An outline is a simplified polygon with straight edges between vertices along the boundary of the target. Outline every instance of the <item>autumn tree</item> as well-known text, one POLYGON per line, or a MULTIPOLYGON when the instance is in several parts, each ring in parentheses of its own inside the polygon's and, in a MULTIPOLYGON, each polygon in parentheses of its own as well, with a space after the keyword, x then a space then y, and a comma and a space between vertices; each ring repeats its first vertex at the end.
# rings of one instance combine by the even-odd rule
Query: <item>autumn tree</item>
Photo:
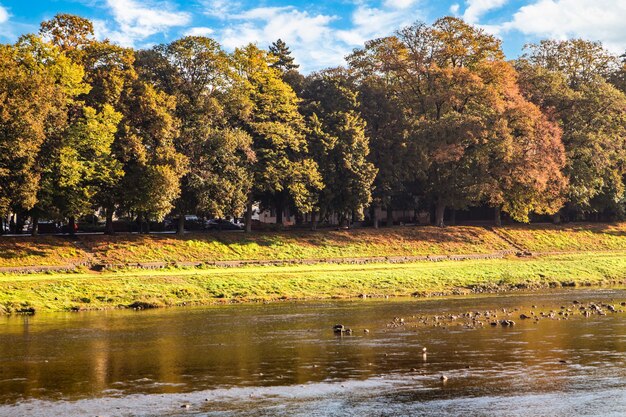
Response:
POLYGON ((486 203, 495 208, 495 225, 501 225, 500 211, 506 211, 515 221, 528 222, 530 213, 549 214, 557 212, 565 202, 567 180, 562 172, 565 164, 565 153, 561 138, 561 131, 557 124, 543 115, 538 107, 524 99, 517 84, 517 75, 513 67, 507 62, 492 63, 494 72, 499 79, 501 93, 493 104, 493 119, 490 123, 487 144, 481 159, 483 164, 480 187, 486 203))
POLYGON ((362 213, 371 200, 371 189, 377 170, 367 159, 369 152, 369 144, 365 134, 365 124, 359 113, 357 93, 351 89, 350 83, 341 69, 335 69, 312 75, 308 79, 302 95, 305 101, 304 109, 309 118, 310 128, 309 145, 313 156, 319 167, 325 187, 320 191, 319 201, 317 205, 322 216, 333 213, 338 214, 341 223, 348 221, 354 213, 362 213))
POLYGON ((475 160, 485 132, 483 112, 489 108, 489 95, 488 80, 481 78, 482 65, 487 62, 504 59, 497 39, 454 18, 442 18, 431 27, 420 23, 403 29, 394 36, 367 42, 365 49, 357 51, 349 57, 350 65, 365 76, 377 75, 385 79, 389 88, 393 89, 411 126, 409 134, 415 154, 425 156, 422 162, 414 168, 421 171, 425 195, 436 205, 436 224, 442 227, 445 207, 461 208, 475 201, 476 194, 471 191, 478 176, 478 168, 475 160))

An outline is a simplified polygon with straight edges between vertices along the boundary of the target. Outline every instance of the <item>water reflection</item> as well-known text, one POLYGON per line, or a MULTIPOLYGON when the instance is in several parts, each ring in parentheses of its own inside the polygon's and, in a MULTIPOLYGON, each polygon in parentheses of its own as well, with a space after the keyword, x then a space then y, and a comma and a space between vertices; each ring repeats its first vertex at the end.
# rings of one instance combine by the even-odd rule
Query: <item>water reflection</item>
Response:
MULTIPOLYGON (((417 314, 462 313, 467 311, 537 306, 547 310, 575 300, 604 302, 626 300, 626 290, 562 291, 540 296, 516 295, 433 300, 415 300, 293 303, 129 312, 125 311, 61 314, 3 318, 0 322, 0 399, 0 414, 27 412, 34 415, 51 405, 47 401, 67 400, 71 403, 55 403, 55 407, 69 407, 90 402, 74 403, 80 399, 120 397, 119 410, 126 406, 132 394, 135 413, 144 395, 175 394, 168 401, 199 393, 203 413, 248 410, 263 403, 270 407, 283 402, 282 414, 315 406, 339 415, 346 406, 354 411, 370 403, 371 411, 384 404, 401 414, 408 410, 419 410, 423 401, 450 401, 445 407, 454 407, 456 398, 482 398, 482 405, 499 396, 536 396, 578 392, 601 396, 619 387, 626 388, 626 325, 623 314, 565 320, 523 321, 513 328, 419 327, 386 327, 394 317, 410 317, 417 314), (304 402, 298 401, 297 386, 308 394, 328 385, 335 394, 314 395, 304 402), (331 327, 339 322, 354 329, 354 336, 336 337, 331 327), (265 388, 268 393, 251 402, 247 396, 234 390, 265 388), (229 391, 237 400, 220 400, 217 394, 229 391), (282 398, 293 387, 294 402, 282 398), (438 377, 444 374, 449 378, 444 384, 438 377), (426 358, 421 351, 424 345, 429 349, 426 358)), ((626 408, 623 391, 612 398, 613 406, 626 408)), ((154 399, 146 402, 155 407, 154 399)))

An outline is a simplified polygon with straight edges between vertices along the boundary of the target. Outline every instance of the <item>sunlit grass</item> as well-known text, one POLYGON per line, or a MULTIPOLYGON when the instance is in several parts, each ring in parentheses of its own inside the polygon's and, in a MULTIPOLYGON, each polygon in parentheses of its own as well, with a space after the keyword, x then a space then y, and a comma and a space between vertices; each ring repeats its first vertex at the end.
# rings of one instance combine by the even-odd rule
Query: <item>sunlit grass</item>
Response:
POLYGON ((356 297, 362 294, 377 296, 405 296, 417 294, 441 293, 480 286, 501 286, 544 287, 550 285, 597 285, 626 280, 626 253, 558 255, 534 258, 429 262, 419 262, 404 264, 331 265, 327 264, 313 265, 161 270, 157 271, 129 270, 99 274, 85 272, 72 274, 0 276, 0 307, 9 312, 31 307, 37 310, 54 310, 113 308, 133 305, 172 306, 186 304, 207 304, 234 300, 239 301, 347 297, 356 297))

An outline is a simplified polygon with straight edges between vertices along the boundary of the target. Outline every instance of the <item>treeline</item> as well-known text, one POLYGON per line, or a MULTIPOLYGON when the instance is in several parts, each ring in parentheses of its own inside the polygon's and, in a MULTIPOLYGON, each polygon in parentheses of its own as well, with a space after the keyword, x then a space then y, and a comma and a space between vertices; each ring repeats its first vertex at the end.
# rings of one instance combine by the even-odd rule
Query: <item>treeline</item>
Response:
POLYGON ((68 219, 72 229, 75 219, 100 209, 106 218, 106 231, 113 232, 113 216, 128 214, 145 220, 160 219, 171 213, 180 219, 178 230, 183 231, 185 214, 194 213, 214 217, 246 215, 246 227, 251 228, 252 204, 274 209, 279 223, 285 208, 316 223, 333 216, 343 222, 369 215, 377 226, 376 207, 390 211, 396 207, 435 211, 435 224, 444 226, 444 210, 483 206, 493 207, 498 223, 502 211, 516 221, 528 222, 530 214, 597 213, 620 217, 626 211, 626 65, 596 42, 547 40, 527 47, 524 56, 513 62, 506 61, 498 39, 456 18, 445 17, 430 25, 420 23, 401 29, 393 36, 373 40, 347 57, 347 66, 302 76, 283 41, 276 41, 267 51, 251 44, 227 53, 211 38, 190 36, 146 50, 133 50, 95 39, 91 21, 72 15, 60 15, 42 23, 39 34, 22 36, 15 44, 0 46, 0 213, 31 217, 35 226, 39 219, 68 219))

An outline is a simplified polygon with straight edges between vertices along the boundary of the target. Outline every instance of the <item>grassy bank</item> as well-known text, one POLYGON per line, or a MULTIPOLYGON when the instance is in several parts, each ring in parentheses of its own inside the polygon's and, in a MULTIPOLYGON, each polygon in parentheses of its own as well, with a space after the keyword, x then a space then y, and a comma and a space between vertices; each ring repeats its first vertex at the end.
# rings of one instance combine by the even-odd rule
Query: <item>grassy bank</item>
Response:
POLYGON ((615 223, 611 224, 599 223, 581 223, 583 224, 549 225, 544 224, 536 225, 518 225, 499 228, 498 231, 517 244, 532 252, 561 252, 594 251, 626 250, 626 223, 615 223))
POLYGON ((346 231, 293 231, 266 233, 192 233, 181 236, 171 235, 129 235, 105 236, 101 235, 69 237, 15 238, 0 238, 0 267, 15 266, 54 266, 69 262, 87 261, 90 254, 102 264, 114 264, 164 262, 200 262, 246 260, 320 259, 389 256, 449 255, 460 254, 485 254, 510 249, 509 244, 485 228, 477 227, 449 227, 444 230, 433 227, 398 227, 391 229, 358 229, 346 231))
POLYGON ((549 286, 600 285, 626 281, 626 253, 607 253, 555 255, 535 258, 426 262, 398 264, 280 266, 149 271, 125 271, 97 274, 86 272, 72 274, 0 276, 0 305, 5 312, 16 312, 21 310, 50 311, 113 308, 135 306, 170 306, 188 304, 207 304, 231 301, 239 301, 347 297, 356 297, 363 293, 372 296, 401 296, 474 291, 492 291, 515 288, 540 288, 549 286))
POLYGON ((464 254, 487 254, 523 248, 531 252, 566 252, 626 250, 626 223, 613 224, 537 225, 520 225, 498 228, 498 234, 487 228, 467 226, 441 228, 429 227, 397 227, 389 229, 358 229, 346 231, 296 231, 257 233, 193 233, 182 236, 160 235, 77 236, 73 239, 66 237, 0 237, 0 267, 69 266, 95 261, 100 263, 120 265, 134 263, 165 262, 198 262, 256 260, 286 260, 354 258, 397 256, 455 255, 464 254))

